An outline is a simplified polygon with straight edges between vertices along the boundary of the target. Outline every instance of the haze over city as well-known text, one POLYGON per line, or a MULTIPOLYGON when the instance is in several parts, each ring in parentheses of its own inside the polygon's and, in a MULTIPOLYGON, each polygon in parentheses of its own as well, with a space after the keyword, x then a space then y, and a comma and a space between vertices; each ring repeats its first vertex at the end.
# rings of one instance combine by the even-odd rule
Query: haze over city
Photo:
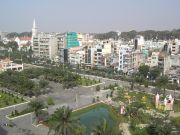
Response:
POLYGON ((13 32, 17 32, 30 31, 32 27, 32 22, 35 17, 38 26, 41 31, 50 32, 63 32, 67 31, 90 32, 105 32, 113 30, 127 31, 132 30, 146 30, 150 29, 157 30, 169 30, 176 29, 180 28, 180 7, 179 9, 180 1, 178 0, 115 0, 29 0, 31 1, 23 0, 5 0, 1 2, 1 6, 0 10, 1 14, 0 29, 2 31, 13 32))

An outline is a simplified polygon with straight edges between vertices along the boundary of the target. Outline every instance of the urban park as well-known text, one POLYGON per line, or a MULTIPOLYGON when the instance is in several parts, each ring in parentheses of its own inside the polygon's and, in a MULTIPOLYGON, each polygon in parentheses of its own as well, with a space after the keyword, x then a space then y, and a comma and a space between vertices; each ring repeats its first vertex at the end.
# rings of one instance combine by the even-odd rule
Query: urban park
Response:
POLYGON ((22 78, 30 82, 32 86, 27 87, 31 88, 33 93, 26 91, 26 86, 20 87, 20 83, 15 83, 15 85, 10 85, 10 82, 1 84, 2 87, 8 86, 9 88, 13 89, 22 96, 15 95, 12 91, 7 93, 3 89, 0 93, 0 108, 14 106, 17 104, 25 103, 24 107, 20 109, 13 108, 9 114, 5 117, 11 122, 20 119, 22 120, 26 117, 30 118, 31 124, 33 126, 32 131, 36 131, 40 128, 45 129, 44 134, 54 135, 130 135, 163 135, 178 134, 180 129, 180 119, 179 115, 180 111, 180 100, 176 99, 170 94, 166 94, 166 95, 158 93, 155 94, 139 91, 135 89, 131 91, 131 87, 123 86, 117 82, 100 78, 76 74, 68 72, 66 74, 55 67, 51 72, 50 69, 41 69, 39 73, 38 69, 32 70, 25 70, 19 73, 12 72, 1 74, 2 78, 11 75, 15 80, 10 80, 14 82, 18 78, 20 82, 22 78), (72 87, 74 84, 79 84, 75 87, 72 87))

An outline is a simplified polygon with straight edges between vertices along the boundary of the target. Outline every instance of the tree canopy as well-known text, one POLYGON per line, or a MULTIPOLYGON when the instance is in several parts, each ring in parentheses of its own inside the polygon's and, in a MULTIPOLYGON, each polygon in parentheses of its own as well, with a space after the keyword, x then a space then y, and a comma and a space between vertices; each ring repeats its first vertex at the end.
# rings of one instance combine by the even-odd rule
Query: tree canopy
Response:
POLYGON ((118 35, 117 32, 111 31, 110 32, 97 34, 94 35, 94 38, 102 40, 113 38, 111 39, 118 39, 118 35))
MULTIPOLYGON (((171 39, 180 38, 180 29, 175 29, 170 31, 166 30, 162 31, 149 30, 143 31, 139 31, 139 32, 134 30, 127 32, 122 32, 120 36, 122 38, 126 40, 130 40, 135 38, 137 36, 135 35, 140 35, 145 36, 143 37, 147 40, 152 40, 150 39, 157 40, 155 39, 162 40, 166 40, 171 39)), ((112 38, 113 39, 117 39, 119 38, 117 33, 113 31, 106 33, 95 34, 95 36, 94 37, 101 40, 112 38)))
POLYGON ((138 72, 146 78, 148 74, 150 67, 146 65, 142 65, 140 66, 139 66, 138 70, 140 71, 138 72))
POLYGON ((24 32, 20 33, 14 32, 12 32, 6 35, 8 36, 5 37, 9 38, 22 37, 26 36, 31 37, 32 35, 32 33, 30 32, 24 32))

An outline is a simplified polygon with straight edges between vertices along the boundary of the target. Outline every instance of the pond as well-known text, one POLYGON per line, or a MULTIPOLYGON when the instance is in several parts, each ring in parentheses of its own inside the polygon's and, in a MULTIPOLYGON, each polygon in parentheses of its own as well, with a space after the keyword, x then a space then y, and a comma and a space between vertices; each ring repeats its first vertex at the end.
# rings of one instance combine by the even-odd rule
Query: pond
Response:
MULTIPOLYGON (((89 109, 85 108, 87 110, 83 112, 82 112, 77 115, 76 114, 76 118, 79 118, 80 119, 80 123, 84 125, 86 128, 87 134, 90 135, 92 130, 94 129, 94 127, 102 121, 104 120, 102 119, 106 119, 106 122, 107 120, 109 126, 113 126, 116 123, 115 120, 114 121, 112 114, 108 111, 110 111, 108 107, 104 106, 97 106, 96 108, 96 106, 92 108, 88 110, 89 109)), ((83 111, 83 110, 84 109, 80 110, 83 111)))

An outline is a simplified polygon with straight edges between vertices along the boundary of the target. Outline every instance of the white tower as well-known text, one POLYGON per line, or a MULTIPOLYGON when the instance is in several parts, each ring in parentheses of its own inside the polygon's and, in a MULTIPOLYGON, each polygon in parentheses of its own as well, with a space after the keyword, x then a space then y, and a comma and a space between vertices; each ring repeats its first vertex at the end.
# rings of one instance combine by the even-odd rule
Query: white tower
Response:
POLYGON ((32 37, 37 36, 38 28, 37 30, 35 19, 33 21, 32 33, 32 37))

